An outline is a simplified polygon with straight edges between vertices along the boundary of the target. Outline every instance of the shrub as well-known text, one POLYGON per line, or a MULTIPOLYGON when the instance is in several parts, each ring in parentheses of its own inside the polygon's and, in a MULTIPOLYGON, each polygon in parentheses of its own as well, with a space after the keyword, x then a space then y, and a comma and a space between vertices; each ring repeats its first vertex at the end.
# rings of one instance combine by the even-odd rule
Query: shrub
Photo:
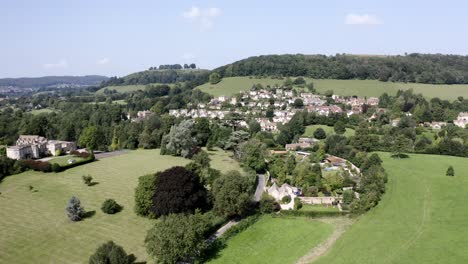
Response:
POLYGON ((108 242, 103 244, 98 248, 94 254, 90 256, 89 263, 92 264, 104 264, 102 263, 111 264, 133 264, 136 258, 133 254, 128 255, 122 247, 116 244, 112 241, 108 241, 108 242))
POLYGON ((260 212, 263 214, 269 214, 274 212, 275 211, 279 210, 279 206, 278 204, 273 197, 265 193, 264 193, 261 198, 260 203, 260 212))
POLYGON ((313 132, 313 136, 317 139, 325 139, 326 137, 326 133, 322 128, 318 128, 313 132))
POLYGON ((449 166, 446 172, 446 176, 453 176, 455 175, 454 168, 451 166, 449 166))
POLYGON ((93 177, 89 175, 84 175, 83 174, 82 179, 84 183, 85 184, 89 186, 93 185, 92 184, 93 177))
POLYGON ((30 169, 37 171, 46 172, 50 172, 52 171, 52 167, 50 163, 48 162, 39 161, 33 160, 22 160, 17 162, 20 164, 18 165, 25 168, 30 169))
POLYGON ((283 204, 287 204, 291 202, 291 196, 287 195, 287 196, 282 197, 281 201, 283 204))
POLYGON ((55 163, 53 163, 52 166, 52 171, 56 173, 61 171, 61 166, 59 164, 55 163))
POLYGON ((349 204, 347 205, 351 204, 354 199, 355 195, 354 196, 354 191, 352 190, 347 190, 343 192, 343 203, 345 204, 349 204))
POLYGON ((302 202, 301 201, 297 196, 295 199, 294 197, 294 210, 300 210, 303 206, 302 202))
POLYGON ((73 221, 79 221, 84 217, 85 213, 85 211, 83 207, 81 207, 81 205, 80 201, 77 197, 73 196, 70 199, 66 208, 67 215, 70 220, 73 221))
POLYGON ((108 199, 103 202, 101 209, 104 213, 110 214, 114 214, 121 211, 122 207, 122 206, 118 204, 115 200, 111 199, 108 199))

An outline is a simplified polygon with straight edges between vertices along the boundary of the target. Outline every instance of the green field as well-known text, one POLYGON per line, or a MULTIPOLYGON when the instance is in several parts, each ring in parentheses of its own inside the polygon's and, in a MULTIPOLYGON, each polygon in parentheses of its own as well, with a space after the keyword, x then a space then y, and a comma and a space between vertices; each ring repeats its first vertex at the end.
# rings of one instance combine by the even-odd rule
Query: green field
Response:
MULTIPOLYGON (((323 125, 309 125, 311 126, 307 126, 305 131, 303 135, 305 137, 313 137, 313 133, 316 129, 321 128, 326 132, 327 136, 330 135, 335 134, 334 129, 334 128, 329 126, 323 125)), ((347 137, 354 136, 355 132, 355 130, 350 128, 346 128, 346 132, 343 135, 347 137)))
MULTIPOLYGON (((144 240, 147 231, 152 225, 153 220, 137 217, 133 211, 134 201, 134 190, 137 184, 139 176, 165 169, 177 165, 186 165, 190 160, 169 156, 159 156, 159 150, 136 150, 123 155, 107 158, 88 164, 73 168, 61 173, 51 173, 27 172, 5 178, 0 184, 0 263, 86 263, 89 257, 99 245, 109 240, 113 240, 128 252, 136 255, 139 261, 148 260, 144 244, 144 240), (80 222, 72 223, 66 217, 65 208, 69 199, 72 195, 76 195, 80 200, 86 211, 95 211, 95 215, 80 222), (113 198, 124 207, 122 212, 115 215, 104 214, 100 209, 102 202, 109 198, 113 198), (96 185, 89 187, 83 184, 81 176, 91 174, 96 185), (30 191, 28 186, 33 186, 37 192, 30 191)), ((228 156, 227 152, 217 151, 213 158, 212 167, 222 170, 240 168, 228 156), (227 168, 224 164, 230 164, 227 168)))
POLYGON ((241 233, 228 240, 226 248, 222 250, 217 258, 208 263, 276 263, 280 264, 287 263, 293 263, 327 238, 333 231, 333 225, 305 218, 294 218, 263 216, 259 221, 241 233))
POLYGON ((51 113, 57 111, 52 109, 46 108, 42 108, 44 109, 39 109, 33 110, 30 112, 31 114, 36 115, 44 113, 48 113, 46 114, 51 113))
MULTIPOLYGON (((104 94, 104 90, 106 89, 111 90, 115 90, 119 93, 125 93, 132 92, 140 90, 142 90, 144 91, 147 85, 141 85, 139 84, 137 85, 131 85, 113 86, 109 86, 99 89, 101 90, 96 91, 96 94, 104 94)), ((165 84, 157 83, 150 83, 152 84, 147 84, 150 85, 163 85, 165 84)), ((172 84, 166 84, 172 87, 174 85, 172 84)))
POLYGON ((334 206, 313 205, 305 204, 304 204, 300 210, 300 211, 309 212, 339 212, 339 211, 338 207, 334 206))
MULTIPOLYGON (((386 92, 394 96, 399 89, 404 90, 412 88, 415 93, 421 93, 428 98, 437 97, 444 99, 454 100, 459 96, 468 97, 468 85, 437 85, 427 84, 405 83, 382 82, 374 80, 338 80, 318 79, 314 80, 306 78, 307 82, 312 81, 318 92, 323 93, 328 90, 333 90, 335 94, 346 96, 352 96, 352 95, 372 97, 373 96, 377 97, 386 92)), ((282 84, 284 80, 265 78, 233 77, 229 77, 223 79, 220 83, 213 85, 209 83, 204 84, 198 87, 203 91, 212 94, 213 96, 226 95, 230 96, 242 91, 248 90, 255 84, 269 85, 282 84)))
POLYGON ((62 166, 69 165, 68 160, 75 160, 75 162, 81 161, 85 159, 83 158, 78 156, 69 155, 65 156, 58 157, 48 160, 48 162, 52 164, 55 163, 56 163, 62 166))
POLYGON ((379 153, 389 176, 388 189, 381 202, 377 207, 359 218, 356 222, 336 243, 327 254, 314 263, 326 264, 333 263, 426 263, 468 263, 468 229, 467 225, 468 211, 465 203, 468 199, 468 158, 463 158, 432 155, 412 155, 407 159, 392 159, 388 153, 379 153), (456 177, 448 177, 444 174, 450 164, 455 168, 456 177))

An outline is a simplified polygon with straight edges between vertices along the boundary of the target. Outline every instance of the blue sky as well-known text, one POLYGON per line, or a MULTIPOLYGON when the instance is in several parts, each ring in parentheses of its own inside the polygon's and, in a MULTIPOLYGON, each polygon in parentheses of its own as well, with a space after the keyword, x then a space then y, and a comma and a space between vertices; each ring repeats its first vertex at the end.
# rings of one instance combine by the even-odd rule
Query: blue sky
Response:
POLYGON ((309 0, 298 1, 252 0, 221 1, 95 0, 66 1, 62 0, 0 0, 0 77, 9 77, 100 74, 110 76, 119 76, 142 70, 154 65, 193 62, 203 68, 212 68, 250 56, 265 54, 281 54, 285 53, 324 54, 348 53, 367 54, 402 54, 406 52, 468 54, 468 2, 460 0, 429 1, 375 0, 329 0, 325 1, 309 0))

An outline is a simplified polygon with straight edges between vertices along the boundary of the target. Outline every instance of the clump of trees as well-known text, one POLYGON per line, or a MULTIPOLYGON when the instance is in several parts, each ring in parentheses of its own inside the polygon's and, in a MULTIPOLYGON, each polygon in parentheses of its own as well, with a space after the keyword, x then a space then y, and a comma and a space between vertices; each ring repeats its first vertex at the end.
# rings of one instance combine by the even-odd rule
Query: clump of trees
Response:
POLYGON ((209 229, 209 225, 205 217, 198 212, 194 214, 169 214, 156 223, 153 228, 149 230, 145 240, 146 248, 150 256, 154 258, 157 263, 162 263, 166 264, 182 262, 191 262, 200 258, 209 245, 206 239, 206 234, 209 229))
POLYGON ((77 197, 73 196, 70 199, 66 208, 67 215, 70 220, 73 221, 79 221, 83 219, 85 215, 85 211, 81 204, 80 200, 77 197))
POLYGON ((83 183, 87 185, 87 186, 91 186, 92 184, 93 177, 89 175, 83 175, 82 177, 83 183))
POLYGON ((89 260, 89 264, 133 264, 137 258, 132 254, 128 255, 122 247, 116 244, 112 241, 108 241, 97 248, 94 254, 90 256, 89 260))
POLYGON ((212 190, 214 207, 214 211, 223 216, 228 218, 236 216, 245 216, 249 209, 251 201, 253 187, 252 183, 247 176, 243 176, 237 171, 229 171, 214 181, 212 190))
POLYGON ((135 211, 140 215, 144 216, 157 217, 174 213, 183 213, 187 212, 192 213, 197 209, 206 210, 208 206, 207 190, 202 184, 196 173, 183 167, 176 166, 161 172, 151 175, 140 177, 135 196, 135 211))
POLYGON ((164 155, 171 154, 169 155, 181 156, 185 158, 189 158, 193 156, 196 152, 197 141, 192 135, 193 128, 195 123, 191 120, 184 120, 179 124, 171 127, 169 134, 165 135, 162 140, 161 154, 164 155))

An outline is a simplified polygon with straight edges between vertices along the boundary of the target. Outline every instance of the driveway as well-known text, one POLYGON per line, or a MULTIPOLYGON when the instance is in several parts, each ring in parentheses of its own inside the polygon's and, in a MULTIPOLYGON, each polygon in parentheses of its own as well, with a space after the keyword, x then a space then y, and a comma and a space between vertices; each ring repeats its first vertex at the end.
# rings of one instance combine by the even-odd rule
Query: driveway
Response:
POLYGON ((257 174, 258 182, 255 193, 254 200, 254 201, 259 202, 261 198, 265 188, 265 178, 263 174, 257 174))

